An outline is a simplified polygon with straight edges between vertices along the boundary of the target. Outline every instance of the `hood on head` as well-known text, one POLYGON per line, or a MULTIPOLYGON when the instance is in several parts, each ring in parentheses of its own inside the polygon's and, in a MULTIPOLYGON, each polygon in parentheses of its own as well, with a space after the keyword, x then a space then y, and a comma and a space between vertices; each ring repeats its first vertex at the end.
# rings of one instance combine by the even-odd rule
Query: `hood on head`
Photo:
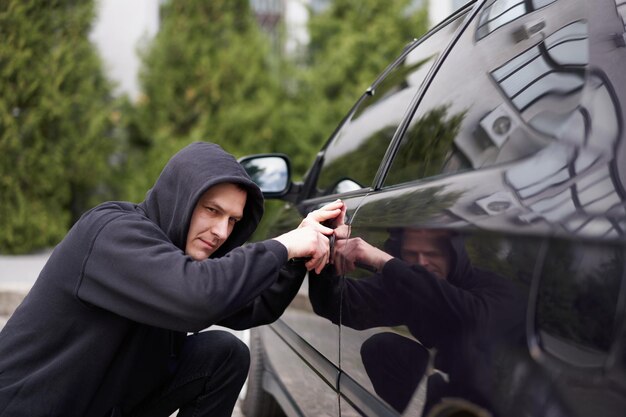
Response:
POLYGON ((452 257, 451 262, 451 266, 448 278, 449 282, 461 288, 471 288, 474 284, 474 270, 471 264, 469 256, 466 250, 464 237, 461 235, 456 233, 452 233, 448 243, 452 257))
MULTIPOLYGON (((465 247, 465 239, 459 234, 453 231, 442 229, 415 228, 411 230, 438 235, 438 240, 443 244, 447 251, 450 258, 450 262, 448 276, 446 277, 447 281, 462 288, 469 286, 473 283, 473 269, 465 247)), ((391 228, 389 231, 389 237, 384 244, 384 250, 393 256, 400 257, 402 241, 407 228, 391 228)))
POLYGON ((250 178, 243 168, 232 155, 224 151, 219 145, 203 142, 196 142, 187 146, 174 155, 165 166, 155 184, 148 192, 145 199, 139 206, 145 211, 147 216, 165 232, 174 245, 184 251, 192 213, 198 200, 207 189, 221 183, 232 183, 240 185, 248 192, 242 220, 238 222, 229 238, 211 257, 219 257, 245 242, 255 230, 262 216, 264 201, 260 189, 250 178))

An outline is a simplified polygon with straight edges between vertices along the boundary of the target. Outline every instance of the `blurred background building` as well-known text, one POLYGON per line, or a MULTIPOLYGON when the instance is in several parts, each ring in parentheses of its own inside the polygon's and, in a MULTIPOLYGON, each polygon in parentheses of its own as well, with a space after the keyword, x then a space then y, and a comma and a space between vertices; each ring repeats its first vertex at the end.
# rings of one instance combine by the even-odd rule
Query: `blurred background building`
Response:
MULTIPOLYGON (((140 64, 137 51, 157 33, 159 25, 159 5, 165 0, 100 0, 98 13, 91 37, 93 42, 98 46, 111 79, 118 83, 118 93, 126 93, 132 98, 136 98, 138 94, 137 74, 140 64)), ((309 13, 319 13, 329 6, 332 0, 250 0, 250 4, 262 29, 269 35, 276 49, 286 54, 297 57, 306 52, 309 39, 307 28, 309 13), (282 29, 285 31, 284 44, 280 42, 282 29)), ((429 18, 431 27, 470 0, 414 0, 413 7, 420 7, 426 3, 429 11, 429 18)))

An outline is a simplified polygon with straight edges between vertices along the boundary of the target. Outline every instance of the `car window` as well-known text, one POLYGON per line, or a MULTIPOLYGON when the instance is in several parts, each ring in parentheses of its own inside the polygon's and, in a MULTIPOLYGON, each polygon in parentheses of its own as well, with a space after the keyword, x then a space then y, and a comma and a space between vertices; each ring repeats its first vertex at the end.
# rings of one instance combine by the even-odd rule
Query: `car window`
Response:
POLYGON ((389 186, 439 174, 480 168, 515 160, 534 154, 554 142, 574 140, 578 146, 594 137, 593 121, 585 114, 605 115, 602 130, 612 134, 603 136, 608 139, 617 135, 618 128, 615 103, 611 101, 611 89, 602 74, 591 71, 592 65, 589 49, 591 29, 586 19, 588 5, 582 2, 576 7, 566 9, 553 7, 559 2, 536 1, 522 5, 522 13, 498 23, 501 31, 483 21, 499 8, 503 17, 510 9, 511 0, 500 0, 487 3, 461 36, 453 52, 442 65, 417 109, 399 145, 383 185, 389 186))
MULTIPOLYGON (((482 10, 479 17, 478 27, 476 31, 476 39, 481 39, 497 29, 531 12, 556 1, 557 0, 491 0, 482 10)), ((538 29, 540 25, 533 29, 538 29)), ((529 28, 533 28, 532 24, 529 28)))
POLYGON ((450 40, 457 26, 458 18, 432 34, 420 43, 416 43, 386 74, 379 82, 362 97, 327 146, 317 184, 317 195, 341 193, 368 187, 372 184, 381 161, 399 125, 403 119, 410 104, 435 61, 450 40))

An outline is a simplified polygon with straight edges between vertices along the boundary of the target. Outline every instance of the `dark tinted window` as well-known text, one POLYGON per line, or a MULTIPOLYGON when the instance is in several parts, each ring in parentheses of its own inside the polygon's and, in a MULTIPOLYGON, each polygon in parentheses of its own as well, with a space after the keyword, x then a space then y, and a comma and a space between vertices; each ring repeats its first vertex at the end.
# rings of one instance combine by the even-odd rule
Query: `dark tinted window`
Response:
POLYGON ((345 192, 370 186, 391 140, 403 118, 410 104, 433 64, 450 40, 457 25, 449 24, 417 45, 401 59, 375 87, 371 92, 364 95, 325 150, 324 160, 317 186, 318 194, 329 194, 345 192))
POLYGON ((604 59, 613 53, 609 50, 596 56, 593 62, 589 50, 592 25, 602 23, 586 20, 589 4, 581 1, 572 8, 557 8, 558 2, 534 1, 534 10, 541 6, 541 11, 529 13, 528 1, 523 3, 521 11, 500 22, 503 29, 486 35, 485 28, 495 29, 483 22, 500 2, 488 3, 462 35, 453 52, 441 67, 417 109, 401 142, 384 185, 392 185, 438 174, 478 168, 520 159, 536 153, 550 144, 568 141, 580 146, 593 141, 602 146, 617 139, 619 132, 617 106, 612 97, 610 82, 601 71, 596 70, 600 63, 598 58, 604 59), (538 18, 542 22, 531 31, 527 31, 538 18), (525 30, 526 36, 513 35, 525 30))

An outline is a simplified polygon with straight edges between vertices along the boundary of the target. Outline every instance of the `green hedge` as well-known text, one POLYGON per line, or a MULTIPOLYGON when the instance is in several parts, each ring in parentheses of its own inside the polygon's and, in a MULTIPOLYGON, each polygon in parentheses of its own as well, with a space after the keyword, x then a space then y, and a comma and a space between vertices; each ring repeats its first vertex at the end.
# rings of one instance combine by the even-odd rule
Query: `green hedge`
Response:
POLYGON ((237 156, 263 152, 282 152, 291 155, 296 178, 302 176, 317 151, 361 93, 413 37, 421 35, 426 28, 426 11, 410 9, 411 0, 333 0, 328 10, 310 20, 310 53, 296 61, 289 57, 260 30, 247 0, 170 0, 161 4, 161 30, 142 51, 141 96, 133 104, 124 97, 114 101, 98 55, 88 38, 94 15, 94 1, 46 0, 3 0, 0 4, 0 202, 0 253, 21 253, 55 245, 82 212, 107 198, 141 201, 171 154, 196 139, 216 142, 237 156))
POLYGON ((110 86, 103 74, 100 59, 87 37, 93 17, 93 1, 3 0, 0 4, 0 117, 0 253, 19 253, 53 245, 63 237, 73 220, 93 202, 93 196, 106 188, 109 156, 114 149, 113 140, 110 136, 112 105, 110 86))

